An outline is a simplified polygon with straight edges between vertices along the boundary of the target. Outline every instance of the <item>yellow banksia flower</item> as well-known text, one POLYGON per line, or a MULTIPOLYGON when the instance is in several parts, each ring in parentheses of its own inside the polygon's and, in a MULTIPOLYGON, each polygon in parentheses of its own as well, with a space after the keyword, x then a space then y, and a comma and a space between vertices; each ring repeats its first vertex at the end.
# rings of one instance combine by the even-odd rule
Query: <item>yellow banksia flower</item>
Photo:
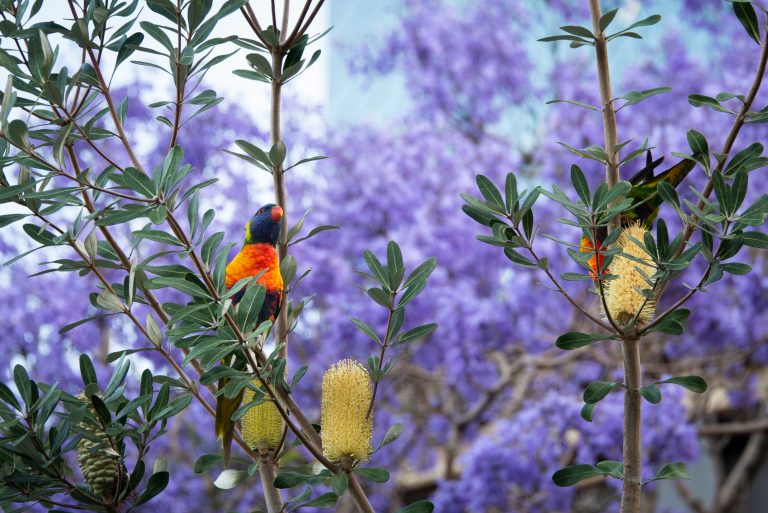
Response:
POLYGON ((637 318, 638 324, 645 324, 651 321, 655 311, 655 300, 645 298, 638 290, 650 289, 650 285, 639 271, 650 277, 656 270, 656 266, 642 244, 647 230, 637 223, 624 227, 616 243, 623 253, 635 259, 626 258, 621 253, 615 257, 611 263, 610 270, 611 274, 616 275, 615 279, 605 282, 604 289, 606 305, 614 321, 622 325, 626 325, 640 312, 637 318))
POLYGON ((372 399, 372 388, 369 373, 361 363, 355 360, 345 359, 334 364, 324 375, 322 385, 321 420, 321 433, 323 452, 326 457, 333 462, 350 461, 364 461, 368 459, 372 450, 371 440, 372 436, 372 414, 367 415, 372 399))
MULTIPOLYGON (((85 481, 92 491, 104 498, 114 498, 122 479, 126 476, 125 470, 119 456, 111 446, 110 439, 100 425, 87 421, 80 422, 80 427, 85 433, 77 447, 78 464, 85 481)), ((92 415, 97 415, 89 401, 83 393, 77 397, 89 404, 89 409, 92 415)))
MULTIPOLYGON (((275 449, 281 441, 284 429, 284 421, 275 404, 270 399, 249 409, 242 417, 241 424, 243 438, 250 448, 255 450, 266 449, 275 449)), ((243 398, 243 405, 252 401, 255 394, 252 390, 245 388, 243 398)), ((261 388, 258 380, 252 382, 257 388, 261 388)))

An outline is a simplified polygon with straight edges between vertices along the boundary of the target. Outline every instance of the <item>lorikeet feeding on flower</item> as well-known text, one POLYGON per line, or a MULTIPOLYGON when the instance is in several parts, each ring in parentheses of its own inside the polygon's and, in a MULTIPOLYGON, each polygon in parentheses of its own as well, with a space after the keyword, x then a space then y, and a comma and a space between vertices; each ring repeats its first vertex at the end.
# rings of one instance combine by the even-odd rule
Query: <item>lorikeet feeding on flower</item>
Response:
MULTIPOLYGON (((654 170, 663 162, 664 156, 654 161, 649 149, 647 153, 646 166, 628 180, 633 185, 627 196, 635 200, 634 205, 628 210, 622 213, 621 224, 623 226, 638 222, 646 228, 650 228, 658 214, 662 201, 661 197, 657 193, 658 183, 665 182, 676 188, 696 165, 695 161, 686 159, 679 162, 669 169, 654 177, 654 170)), ((599 254, 599 265, 594 255, 588 262, 592 270, 591 274, 594 280, 599 275, 599 268, 603 262, 603 256, 599 254)), ((580 252, 594 252, 594 247, 589 238, 583 236, 581 240, 580 252)), ((607 236, 607 227, 601 227, 597 231, 598 250, 607 236)))
MULTIPOLYGON (((262 273, 256 282, 264 286, 266 290, 264 301, 254 328, 267 320, 274 321, 278 314, 282 302, 283 284, 276 247, 280 233, 280 221, 283 215, 282 207, 273 204, 269 204, 260 208, 245 226, 246 235, 242 248, 226 268, 226 277, 225 282, 228 289, 244 278, 257 276, 262 273)), ((239 407, 242 400, 242 390, 235 398, 227 398, 223 394, 218 396, 216 405, 215 428, 217 439, 222 440, 225 462, 228 460, 234 429, 234 423, 231 418, 233 414, 239 407)), ((232 365, 240 370, 244 370, 246 366, 244 361, 236 359, 232 365)), ((232 297, 236 304, 243 296, 245 288, 232 297)), ((226 384, 226 380, 219 381, 219 390, 226 384)))

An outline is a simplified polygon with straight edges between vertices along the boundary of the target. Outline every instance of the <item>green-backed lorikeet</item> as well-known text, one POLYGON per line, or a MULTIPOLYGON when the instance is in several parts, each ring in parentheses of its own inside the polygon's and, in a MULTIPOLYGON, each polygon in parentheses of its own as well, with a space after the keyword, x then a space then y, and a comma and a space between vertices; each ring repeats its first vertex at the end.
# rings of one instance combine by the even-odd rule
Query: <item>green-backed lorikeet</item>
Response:
MULTIPOLYGON (((280 272, 278 256, 276 248, 280 233, 280 221, 283 215, 282 207, 272 204, 267 204, 259 209, 246 225, 245 229, 246 233, 242 248, 226 268, 226 287, 231 289, 240 279, 256 276, 263 272, 256 283, 263 285, 266 290, 265 299, 257 320, 256 326, 268 320, 274 321, 278 314, 281 305, 283 293, 283 280, 280 272)), ((235 398, 227 398, 222 394, 217 397, 215 428, 217 439, 222 441, 225 463, 228 461, 234 430, 234 423, 231 418, 233 414, 240 406, 243 394, 242 390, 235 398)), ((234 362, 225 362, 240 370, 245 370, 246 362, 236 357, 234 362)), ((244 288, 232 298, 235 303, 241 299, 244 293, 244 288)), ((219 390, 226 384, 226 380, 219 381, 219 390)))
MULTIPOLYGON (((633 185, 627 196, 635 200, 634 205, 628 210, 622 213, 621 225, 626 226, 632 223, 639 222, 646 228, 650 228, 658 214, 662 201, 661 197, 656 192, 659 183, 665 182, 676 188, 697 164, 692 160, 682 160, 669 169, 655 176, 654 171, 663 161, 664 157, 653 160, 650 150, 647 152, 646 165, 628 180, 633 185)), ((580 252, 594 252, 592 242, 584 235, 581 240, 580 252)), ((601 242, 607 237, 607 228, 603 227, 598 229, 597 236, 598 250, 601 246, 601 242)), ((594 255, 589 261, 594 279, 598 274, 599 268, 594 255)), ((602 266, 603 256, 599 255, 599 265, 602 266)))

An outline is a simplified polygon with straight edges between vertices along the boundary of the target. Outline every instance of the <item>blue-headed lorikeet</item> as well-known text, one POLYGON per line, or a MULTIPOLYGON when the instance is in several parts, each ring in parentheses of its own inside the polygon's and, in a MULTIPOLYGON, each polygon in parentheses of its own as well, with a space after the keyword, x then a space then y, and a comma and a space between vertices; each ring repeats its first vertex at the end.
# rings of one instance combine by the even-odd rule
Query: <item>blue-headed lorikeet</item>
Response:
MULTIPOLYGON (((659 183, 665 182, 676 188, 696 165, 695 161, 686 159, 679 162, 672 167, 658 175, 654 176, 654 170, 663 162, 664 157, 653 160, 650 150, 647 152, 646 165, 628 180, 633 185, 627 196, 635 200, 633 207, 622 213, 621 225, 626 226, 635 222, 639 222, 645 227, 650 229, 659 212, 662 201, 661 197, 656 193, 659 183)), ((594 247, 588 237, 582 236, 580 252, 594 252, 594 247)), ((597 238, 598 250, 601 246, 601 242, 607 237, 607 227, 602 227, 597 230, 597 238)), ((599 269, 595 255, 589 261, 592 277, 596 279, 599 269)), ((603 256, 599 254, 599 265, 602 266, 603 256)))
MULTIPOLYGON (((246 235, 242 248, 227 266, 225 282, 227 288, 234 286, 240 279, 256 276, 265 271, 256 282, 266 288, 265 298, 255 326, 269 320, 274 321, 278 314, 282 302, 283 284, 276 247, 279 237, 283 211, 281 207, 273 204, 267 204, 260 208, 245 226, 246 235)), ((239 408, 243 395, 242 391, 235 398, 227 398, 222 394, 217 397, 215 428, 217 439, 222 441, 225 465, 228 461, 234 430, 234 423, 231 418, 234 412, 239 408)), ((232 367, 242 370, 246 368, 245 362, 236 357, 232 367)), ((232 298, 235 303, 241 299, 244 293, 244 288, 232 298)), ((227 383, 225 379, 219 382, 219 390, 227 383)))

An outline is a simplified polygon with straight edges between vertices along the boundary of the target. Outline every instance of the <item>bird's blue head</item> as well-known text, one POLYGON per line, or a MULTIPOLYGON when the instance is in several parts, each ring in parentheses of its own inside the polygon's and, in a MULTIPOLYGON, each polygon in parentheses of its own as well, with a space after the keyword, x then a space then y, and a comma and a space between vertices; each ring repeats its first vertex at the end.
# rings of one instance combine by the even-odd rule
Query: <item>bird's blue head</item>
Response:
POLYGON ((245 244, 267 243, 273 246, 277 245, 281 226, 280 221, 283 215, 283 211, 281 207, 273 204, 267 204, 258 209, 254 216, 250 219, 246 225, 246 229, 245 244))

